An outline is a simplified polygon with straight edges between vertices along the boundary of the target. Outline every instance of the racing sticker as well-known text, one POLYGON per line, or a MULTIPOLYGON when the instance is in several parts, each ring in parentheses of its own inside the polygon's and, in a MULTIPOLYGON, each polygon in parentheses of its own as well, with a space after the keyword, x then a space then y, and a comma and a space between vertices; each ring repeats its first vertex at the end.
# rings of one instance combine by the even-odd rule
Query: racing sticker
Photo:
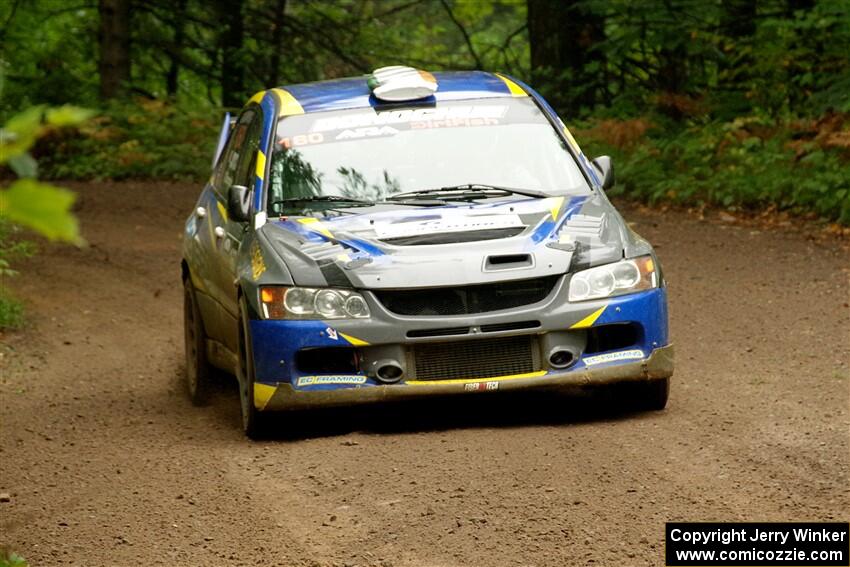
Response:
POLYGON ((489 382, 482 382, 468 383, 464 384, 464 391, 470 392, 489 391, 494 391, 499 389, 499 381, 491 381, 489 382))
POLYGON ((325 375, 321 376, 303 376, 298 378, 297 382, 297 386, 326 385, 353 384, 362 384, 366 383, 367 379, 365 376, 353 375, 325 375))
POLYGON ((603 354, 583 358, 584 364, 589 366, 592 365, 629 360, 643 359, 644 355, 643 351, 637 349, 633 350, 629 350, 603 354))
MULTIPOLYGON (((508 107, 503 105, 455 105, 435 108, 422 108, 377 112, 372 111, 317 118, 310 131, 315 132, 343 131, 348 132, 370 127, 378 129, 390 125, 408 125, 413 128, 425 128, 429 125, 487 125, 495 123, 507 113, 508 107)), ((390 127, 394 134, 399 131, 390 127)))
POLYGON ((435 217, 431 217, 424 220, 418 220, 374 225, 374 229, 379 239, 387 239, 455 232, 460 232, 525 227, 518 214, 500 214, 498 215, 486 215, 464 216, 456 215, 435 217))
POLYGON ((266 267, 260 247, 256 240, 252 243, 251 252, 251 267, 253 280, 255 281, 266 271, 266 267))

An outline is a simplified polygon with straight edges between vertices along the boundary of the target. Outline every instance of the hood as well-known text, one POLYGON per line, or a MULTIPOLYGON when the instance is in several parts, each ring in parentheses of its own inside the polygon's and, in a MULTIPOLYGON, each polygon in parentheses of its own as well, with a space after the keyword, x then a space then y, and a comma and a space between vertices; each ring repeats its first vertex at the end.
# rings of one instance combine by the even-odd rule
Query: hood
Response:
POLYGON ((330 217, 293 217, 271 220, 260 229, 267 243, 287 265, 295 284, 309 286, 331 285, 367 289, 453 286, 535 278, 557 275, 621 259, 628 231, 619 215, 602 193, 594 193, 578 196, 512 199, 436 207, 378 206, 357 214, 358 209, 348 209, 354 213, 330 217))

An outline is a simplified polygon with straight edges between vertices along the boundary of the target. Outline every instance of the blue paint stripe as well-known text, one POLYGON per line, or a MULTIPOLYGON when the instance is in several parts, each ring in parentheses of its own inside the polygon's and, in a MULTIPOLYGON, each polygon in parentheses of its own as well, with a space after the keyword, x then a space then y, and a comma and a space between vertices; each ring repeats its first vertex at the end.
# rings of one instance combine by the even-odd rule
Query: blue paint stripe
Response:
MULTIPOLYGON (((262 100, 260 106, 263 113, 263 125, 260 143, 260 148, 266 155, 266 171, 270 171, 270 165, 272 156, 270 151, 273 140, 273 131, 276 120, 277 112, 277 98, 271 91, 267 91, 262 100)), ((255 176, 254 197, 254 207, 255 211, 261 211, 265 209, 265 188, 268 184, 268 179, 264 179, 259 176, 255 176)), ((263 176, 267 178, 268 174, 263 176)))

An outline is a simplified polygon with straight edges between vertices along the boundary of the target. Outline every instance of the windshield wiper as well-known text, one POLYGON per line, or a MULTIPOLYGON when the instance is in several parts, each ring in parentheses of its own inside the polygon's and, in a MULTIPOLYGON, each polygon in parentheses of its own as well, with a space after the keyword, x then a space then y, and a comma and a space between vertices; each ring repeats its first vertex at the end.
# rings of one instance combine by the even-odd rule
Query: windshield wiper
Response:
POLYGON ((523 189, 506 187, 486 184, 471 183, 467 184, 411 191, 397 194, 387 198, 387 200, 426 198, 436 196, 440 199, 446 200, 453 198, 467 199, 480 197, 483 194, 492 194, 496 193, 509 194, 514 194, 538 198, 544 198, 552 196, 544 192, 531 189, 523 189))
POLYGON ((374 205, 373 201, 362 200, 333 195, 316 195, 318 196, 298 197, 288 198, 274 201, 271 206, 284 206, 284 207, 301 204, 318 203, 345 203, 354 206, 369 206, 374 205))

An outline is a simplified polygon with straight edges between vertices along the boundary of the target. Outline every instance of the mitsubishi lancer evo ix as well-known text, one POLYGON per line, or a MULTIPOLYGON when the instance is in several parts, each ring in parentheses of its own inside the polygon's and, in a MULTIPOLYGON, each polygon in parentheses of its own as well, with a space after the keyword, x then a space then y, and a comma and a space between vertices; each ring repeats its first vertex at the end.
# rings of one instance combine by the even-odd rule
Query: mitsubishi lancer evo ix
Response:
POLYGON ((480 72, 429 73, 406 67, 384 67, 371 75, 270 89, 253 95, 236 119, 225 118, 211 176, 185 226, 182 269, 185 304, 186 373, 192 401, 203 402, 212 366, 233 373, 238 379, 244 430, 252 438, 261 432, 266 412, 440 395, 624 383, 618 390, 644 410, 665 407, 674 363, 668 334, 666 284, 652 246, 630 229, 604 193, 615 181, 609 157, 588 160, 550 105, 524 83, 503 75, 480 72))

